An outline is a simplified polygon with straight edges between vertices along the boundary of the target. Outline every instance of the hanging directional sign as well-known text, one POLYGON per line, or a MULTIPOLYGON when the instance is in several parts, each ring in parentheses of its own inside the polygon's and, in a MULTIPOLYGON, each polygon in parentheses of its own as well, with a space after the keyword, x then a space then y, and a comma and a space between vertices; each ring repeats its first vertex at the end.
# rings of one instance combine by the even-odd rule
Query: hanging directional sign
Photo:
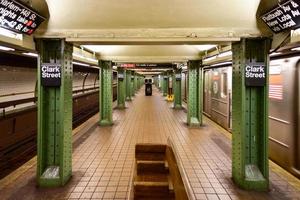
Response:
POLYGON ((37 28, 45 19, 45 18, 40 15, 35 11, 27 6, 15 0, 0 0, 0 27, 19 33, 23 33, 29 35, 31 35, 37 28))
POLYGON ((262 16, 261 17, 261 18, 268 26, 273 32, 277 33, 281 32, 285 30, 295 29, 300 27, 300 0, 289 0, 285 2, 280 4, 270 11, 262 16))
POLYGON ((245 85, 248 86, 265 86, 266 84, 266 68, 264 63, 250 63, 246 65, 245 70, 245 85))
POLYGON ((41 66, 41 83, 43 86, 50 87, 57 87, 61 85, 61 64, 53 63, 43 63, 41 66))

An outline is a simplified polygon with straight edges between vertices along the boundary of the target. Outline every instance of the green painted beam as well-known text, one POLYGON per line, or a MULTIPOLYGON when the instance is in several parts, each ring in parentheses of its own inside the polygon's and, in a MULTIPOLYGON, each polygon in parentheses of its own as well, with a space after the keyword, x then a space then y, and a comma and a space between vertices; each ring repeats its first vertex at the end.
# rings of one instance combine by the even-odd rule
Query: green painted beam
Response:
POLYGON ((116 106, 120 109, 124 109, 125 108, 126 92, 126 73, 124 69, 124 68, 119 67, 118 70, 118 90, 117 101, 118 105, 116 106))
POLYGON ((73 46, 65 41, 64 39, 38 39, 36 43, 39 54, 38 63, 38 124, 37 147, 37 182, 40 187, 56 187, 66 185, 72 174, 72 76, 73 72, 72 57, 73 46), (45 63, 54 63, 61 67, 61 85, 54 87, 44 86, 41 79, 42 73, 42 65, 45 63))
POLYGON ((131 85, 131 72, 130 70, 126 70, 126 77, 125 75, 126 81, 126 101, 130 101, 132 100, 131 91, 132 90, 131 85))
POLYGON ((182 79, 181 75, 182 71, 181 69, 175 69, 174 73, 173 74, 173 84, 174 92, 173 90, 174 96, 174 108, 177 109, 181 109, 182 107, 182 103, 181 86, 181 77, 182 79))
POLYGON ((102 126, 108 126, 113 124, 112 115, 112 92, 113 94, 112 87, 112 63, 113 62, 109 61, 100 60, 99 63, 100 70, 99 73, 99 77, 100 77, 99 81, 100 87, 99 85, 100 90, 99 103, 99 110, 100 118, 99 125, 102 126))
POLYGON ((232 96, 232 120, 232 174, 234 182, 240 187, 247 190, 267 191, 269 186, 268 146, 268 84, 264 86, 246 86, 244 74, 246 66, 258 63, 263 63, 267 68, 265 75, 268 83, 268 70, 269 61, 268 54, 270 47, 270 40, 263 38, 254 38, 252 39, 241 39, 241 41, 232 44, 233 58, 233 79, 232 83, 233 87, 232 96))
POLYGON ((193 61, 189 61, 188 64, 188 88, 187 107, 187 111, 188 109, 187 116, 187 124, 190 126, 201 126, 202 124, 202 96, 203 92, 202 75, 202 69, 201 64, 202 64, 200 60, 195 60, 193 61))

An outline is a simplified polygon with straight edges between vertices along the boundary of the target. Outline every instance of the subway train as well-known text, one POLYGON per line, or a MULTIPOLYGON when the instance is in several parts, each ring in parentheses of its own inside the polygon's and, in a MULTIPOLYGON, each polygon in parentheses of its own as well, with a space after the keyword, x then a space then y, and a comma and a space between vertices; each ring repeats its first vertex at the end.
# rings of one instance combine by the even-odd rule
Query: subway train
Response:
MULTIPOLYGON (((36 154, 37 118, 36 96, 37 90, 37 59, 32 57, 28 57, 0 52, 0 138, 0 179, 7 175, 12 171, 20 166, 31 158, 36 154)), ((90 117, 98 112, 99 108, 99 70, 95 67, 85 67, 75 64, 73 66, 73 128, 79 125, 90 117)), ((113 70, 113 100, 117 100, 117 72, 113 70)))
MULTIPOLYGON (((299 117, 300 109, 300 53, 296 53, 290 52, 286 54, 271 56, 270 62, 269 75, 269 156, 272 160, 299 178, 300 178, 300 121, 299 117)), ((228 63, 216 67, 206 66, 203 70, 203 113, 221 126, 231 132, 232 124, 232 65, 228 63)), ((182 77, 183 82, 182 87, 182 98, 186 101, 187 95, 187 72, 183 72, 182 77)))

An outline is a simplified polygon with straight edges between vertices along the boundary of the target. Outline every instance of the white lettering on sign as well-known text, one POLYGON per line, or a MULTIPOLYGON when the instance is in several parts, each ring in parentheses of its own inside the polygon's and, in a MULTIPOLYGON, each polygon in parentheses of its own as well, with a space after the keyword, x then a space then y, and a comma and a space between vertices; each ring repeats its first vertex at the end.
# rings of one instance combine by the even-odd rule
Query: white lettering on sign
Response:
POLYGON ((43 66, 42 69, 42 78, 60 78, 61 76, 60 72, 60 68, 58 66, 52 67, 47 66, 43 66))
POLYGON ((245 67, 245 82, 246 86, 264 86, 265 84, 266 76, 265 65, 263 64, 250 64, 245 67))
POLYGON ((251 77, 250 78, 254 77, 257 78, 265 78, 265 74, 264 67, 260 66, 256 67, 258 66, 247 66, 246 69, 246 78, 247 78, 251 77))
POLYGON ((268 25, 270 29, 276 33, 289 29, 294 29, 300 26, 300 11, 299 6, 300 0, 289 0, 284 3, 280 4, 274 9, 267 13, 262 16, 261 19, 268 25))

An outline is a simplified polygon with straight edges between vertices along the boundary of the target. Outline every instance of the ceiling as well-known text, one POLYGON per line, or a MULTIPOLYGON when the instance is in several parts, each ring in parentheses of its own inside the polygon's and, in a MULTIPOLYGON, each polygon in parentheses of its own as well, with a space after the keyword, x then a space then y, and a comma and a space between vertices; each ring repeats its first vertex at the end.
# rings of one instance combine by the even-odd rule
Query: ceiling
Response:
POLYGON ((150 43, 156 42, 160 44, 165 43, 192 43, 197 44, 202 43, 235 41, 242 37, 250 37, 262 35, 257 27, 256 14, 260 0, 243 1, 237 0, 162 0, 97 0, 46 0, 50 17, 48 22, 43 24, 37 31, 36 36, 41 37, 66 37, 68 41, 89 44, 115 44, 150 43))

